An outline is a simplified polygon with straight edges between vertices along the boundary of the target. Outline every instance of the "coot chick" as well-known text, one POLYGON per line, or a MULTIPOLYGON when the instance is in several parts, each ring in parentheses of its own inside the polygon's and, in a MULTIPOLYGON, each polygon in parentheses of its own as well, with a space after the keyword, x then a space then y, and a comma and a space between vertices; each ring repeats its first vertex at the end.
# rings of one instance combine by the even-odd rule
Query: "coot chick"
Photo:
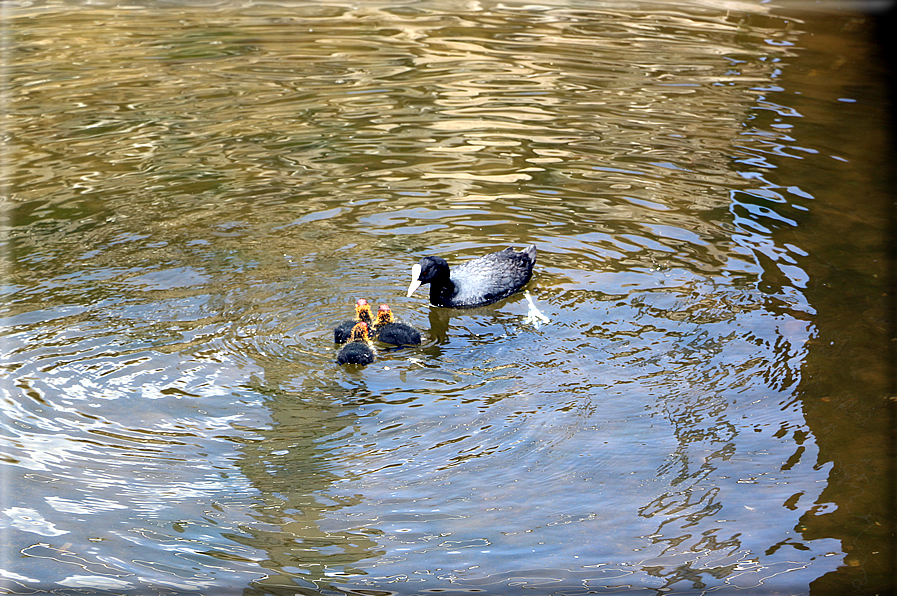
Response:
POLYGON ((379 308, 376 322, 374 328, 375 338, 380 341, 398 346, 411 345, 421 345, 421 335, 419 331, 410 325, 396 321, 390 308, 387 304, 382 304, 379 308))
POLYGON ((507 297, 520 289, 530 280, 536 257, 536 247, 532 245, 519 252, 510 248, 468 261, 451 269, 443 258, 428 255, 412 267, 412 280, 407 293, 409 297, 421 284, 430 283, 430 303, 436 306, 456 308, 469 308, 487 305, 507 297))
POLYGON ((359 298, 356 303, 356 318, 353 320, 346 320, 339 324, 334 330, 334 343, 344 343, 349 340, 353 327, 360 321, 364 322, 370 327, 373 323, 370 306, 365 299, 359 298))
POLYGON ((374 353, 368 339, 368 326, 365 322, 361 321, 352 327, 350 335, 349 342, 338 351, 337 360, 339 364, 351 364, 366 365, 374 362, 374 353))

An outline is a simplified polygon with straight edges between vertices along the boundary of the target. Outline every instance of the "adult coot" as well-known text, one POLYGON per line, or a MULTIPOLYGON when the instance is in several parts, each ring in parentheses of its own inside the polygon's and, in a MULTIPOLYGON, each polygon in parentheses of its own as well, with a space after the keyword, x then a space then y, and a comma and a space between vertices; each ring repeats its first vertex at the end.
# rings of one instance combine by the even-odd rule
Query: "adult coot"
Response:
POLYGON ((337 360, 339 364, 351 364, 366 365, 374 362, 374 353, 368 339, 368 326, 365 322, 361 321, 353 326, 348 343, 340 349, 337 355, 337 360))
POLYGON ((379 307, 376 321, 374 327, 375 338, 380 341, 398 346, 411 345, 417 345, 421 344, 421 335, 419 331, 410 325, 396 321, 394 316, 390 308, 387 304, 383 304, 379 307))
POLYGON ((367 301, 363 298, 359 298, 356 303, 356 318, 353 320, 346 320, 339 324, 334 330, 334 343, 344 343, 349 340, 353 328, 359 321, 363 321, 370 327, 373 323, 372 316, 370 307, 367 301))
POLYGON ((450 269, 446 261, 440 257, 428 256, 412 267, 412 280, 406 296, 410 296, 419 286, 426 283, 430 284, 430 303, 436 306, 458 308, 469 308, 487 305, 506 297, 521 289, 530 279, 536 258, 536 247, 532 245, 519 252, 509 248, 469 261, 450 269))

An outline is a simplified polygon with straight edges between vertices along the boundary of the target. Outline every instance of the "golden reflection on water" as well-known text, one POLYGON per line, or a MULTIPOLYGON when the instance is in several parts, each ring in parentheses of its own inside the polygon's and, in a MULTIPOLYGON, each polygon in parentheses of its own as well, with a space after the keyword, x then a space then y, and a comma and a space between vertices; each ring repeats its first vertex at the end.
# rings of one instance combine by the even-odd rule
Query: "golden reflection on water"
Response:
POLYGON ((3 29, 15 59, 6 65, 13 165, 5 167, 4 414, 4 574, 13 586, 204 590, 241 585, 255 593, 316 592, 344 585, 380 590, 531 587, 535 590, 630 589, 824 589, 863 577, 872 590, 888 582, 878 531, 863 515, 883 517, 885 455, 865 440, 881 428, 885 373, 881 358, 883 253, 867 227, 882 227, 874 207, 846 201, 855 195, 885 196, 872 173, 888 162, 876 129, 885 103, 854 80, 875 80, 874 60, 846 72, 825 45, 845 35, 864 48, 863 22, 816 14, 788 15, 759 3, 512 6, 488 3, 160 6, 150 10, 107 5, 20 4, 3 29), (527 323, 522 295, 474 312, 452 313, 403 296, 411 264, 425 254, 443 254, 455 263, 503 244, 539 246, 536 276, 529 288, 553 322, 538 329, 527 323), (337 369, 329 331, 359 297, 386 302, 426 333, 424 346, 401 351, 380 346, 378 362, 362 371, 337 369), (871 461, 875 487, 857 495, 844 461, 871 461), (847 143, 853 126, 866 132, 861 142, 847 143))

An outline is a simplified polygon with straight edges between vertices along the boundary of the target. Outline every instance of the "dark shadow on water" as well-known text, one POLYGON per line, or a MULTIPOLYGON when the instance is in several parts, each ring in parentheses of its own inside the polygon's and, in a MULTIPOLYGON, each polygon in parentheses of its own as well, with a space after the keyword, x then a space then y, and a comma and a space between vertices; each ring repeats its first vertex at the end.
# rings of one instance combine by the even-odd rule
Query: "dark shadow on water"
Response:
POLYGON ((334 570, 355 575, 364 573, 352 565, 385 554, 373 538, 378 530, 364 527, 349 531, 334 532, 320 530, 318 523, 322 517, 359 502, 363 496, 328 498, 328 490, 343 474, 331 471, 332 457, 322 439, 344 435, 358 418, 352 411, 359 404, 371 401, 371 393, 360 379, 355 379, 355 388, 347 389, 334 385, 309 385, 303 392, 281 391, 255 383, 255 390, 267 396, 272 424, 258 432, 262 437, 245 443, 242 448, 243 458, 235 464, 260 493, 255 506, 255 524, 227 537, 234 541, 267 553, 268 560, 258 562, 269 574, 253 583, 242 594, 302 595, 339 594, 331 587, 341 583, 333 578, 334 570))

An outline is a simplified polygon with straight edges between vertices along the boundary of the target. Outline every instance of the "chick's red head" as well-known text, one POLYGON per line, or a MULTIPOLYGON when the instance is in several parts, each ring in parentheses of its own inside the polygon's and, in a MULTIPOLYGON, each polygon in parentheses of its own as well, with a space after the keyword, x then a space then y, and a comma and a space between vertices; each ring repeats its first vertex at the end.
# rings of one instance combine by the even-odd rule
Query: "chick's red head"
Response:
POLYGON ((362 298, 359 298, 356 303, 356 318, 361 321, 367 322, 368 323, 372 322, 372 318, 370 306, 366 300, 362 298))
POLYGON ((377 320, 377 324, 380 325, 391 323, 394 321, 392 312, 387 304, 381 304, 378 310, 377 320))
POLYGON ((366 341, 368 338, 368 326, 365 322, 361 321, 354 325, 351 331, 350 341, 366 341))

